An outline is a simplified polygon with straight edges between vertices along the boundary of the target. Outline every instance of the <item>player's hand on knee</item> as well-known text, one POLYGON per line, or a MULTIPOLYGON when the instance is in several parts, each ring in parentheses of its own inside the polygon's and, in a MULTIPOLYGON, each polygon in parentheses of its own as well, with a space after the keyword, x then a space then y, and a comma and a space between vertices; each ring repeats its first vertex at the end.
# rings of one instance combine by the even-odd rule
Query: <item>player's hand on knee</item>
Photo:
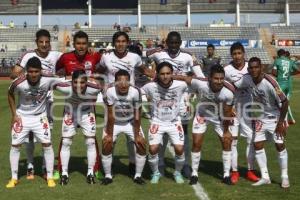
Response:
POLYGON ((21 129, 22 125, 22 120, 20 116, 18 115, 14 115, 13 117, 12 115, 11 123, 11 127, 15 126, 14 125, 14 123, 16 127, 20 127, 21 129))
POLYGON ((144 138, 140 135, 135 135, 135 144, 138 150, 139 149, 141 151, 146 152, 146 142, 144 138))
POLYGON ((282 139, 286 136, 286 125, 285 127, 284 122, 278 122, 278 123, 276 127, 275 131, 277 138, 282 139))
POLYGON ((107 134, 103 139, 103 147, 104 149, 108 149, 112 148, 113 144, 113 135, 111 134, 107 134))

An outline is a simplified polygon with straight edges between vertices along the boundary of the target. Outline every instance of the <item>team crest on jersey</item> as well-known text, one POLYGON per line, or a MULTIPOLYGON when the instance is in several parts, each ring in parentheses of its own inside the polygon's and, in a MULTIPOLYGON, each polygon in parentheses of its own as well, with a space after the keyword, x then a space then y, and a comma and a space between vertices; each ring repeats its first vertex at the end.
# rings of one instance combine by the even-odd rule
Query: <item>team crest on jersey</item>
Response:
POLYGON ((92 67, 92 63, 90 61, 86 61, 84 64, 84 66, 86 70, 90 70, 92 67))
POLYGON ((93 113, 89 113, 88 115, 90 123, 93 124, 95 123, 95 117, 93 113))
POLYGON ((20 133, 22 131, 23 127, 22 122, 20 121, 16 121, 13 125, 13 129, 15 133, 20 133))
POLYGON ((159 125, 155 124, 151 124, 150 129, 149 130, 151 134, 156 134, 158 131, 159 125))
POLYGON ((73 123, 73 117, 70 113, 66 113, 68 114, 65 114, 64 121, 64 123, 68 126, 72 125, 73 123))
POLYGON ((196 116, 196 120, 198 124, 204 124, 206 120, 205 119, 204 117, 200 116, 196 116))

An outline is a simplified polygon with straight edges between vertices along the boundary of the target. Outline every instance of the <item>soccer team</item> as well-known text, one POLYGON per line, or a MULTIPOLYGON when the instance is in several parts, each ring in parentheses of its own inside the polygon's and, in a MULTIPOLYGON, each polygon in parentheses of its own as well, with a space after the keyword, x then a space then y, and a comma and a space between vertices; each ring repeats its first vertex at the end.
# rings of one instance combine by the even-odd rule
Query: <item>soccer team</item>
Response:
POLYGON ((102 184, 107 185, 113 182, 112 164, 113 160, 113 149, 119 135, 123 133, 126 135, 130 171, 135 184, 145 185, 142 175, 147 155, 147 143, 141 126, 142 104, 148 103, 151 114, 148 135, 148 162, 152 171, 151 184, 158 183, 165 170, 164 155, 167 147, 174 149, 175 163, 174 180, 179 184, 185 182, 183 177, 188 178, 191 185, 198 184, 198 169, 201 158, 201 149, 208 124, 212 125, 222 145, 223 179, 224 184, 237 184, 239 179, 237 146, 239 135, 247 140, 246 154, 248 166, 246 177, 255 186, 271 183, 268 171, 264 142, 270 140, 275 143, 281 172, 281 187, 286 188, 290 187, 288 175, 288 154, 284 143, 288 125, 287 118, 294 123, 289 106, 291 75, 300 72, 295 62, 291 62, 284 51, 275 62, 273 72, 280 84, 270 75, 265 73, 260 59, 252 56, 247 63, 245 56, 245 50, 242 44, 234 43, 230 49, 232 60, 230 64, 223 66, 221 59, 214 54, 214 45, 207 45, 208 54, 199 61, 189 53, 181 49, 181 35, 177 32, 170 32, 167 37, 166 46, 146 51, 147 62, 143 62, 140 55, 128 51, 129 37, 125 32, 116 32, 111 39, 115 49, 102 54, 88 49, 88 35, 81 30, 73 36, 73 45, 75 50, 64 54, 51 50, 51 36, 47 30, 42 29, 36 32, 36 49, 24 54, 12 71, 11 78, 14 79, 8 90, 8 100, 12 116, 11 127, 12 142, 10 152, 11 178, 6 187, 13 188, 18 184, 18 168, 21 144, 26 143, 27 169, 27 179, 34 179, 34 142, 42 143, 44 161, 43 166, 44 176, 49 187, 55 187, 57 178, 62 186, 69 183, 68 168, 73 137, 79 127, 84 135, 87 152, 87 183, 94 184, 103 170, 102 184), (51 141, 51 133, 53 125, 53 99, 65 98, 57 167, 54 171, 54 153, 51 141), (96 101, 102 93, 105 106, 105 123, 103 128, 101 157, 96 138, 96 101), (149 77, 149 81, 143 84, 136 83, 135 70, 149 77), (255 159, 259 167, 262 177, 257 176, 254 169, 255 159), (193 118, 192 131, 188 131, 188 123, 193 118), (192 132, 192 147, 189 144, 189 132, 192 132), (196 105, 191 103, 195 96, 199 97, 196 105), (54 98, 54 94, 60 95, 54 98))

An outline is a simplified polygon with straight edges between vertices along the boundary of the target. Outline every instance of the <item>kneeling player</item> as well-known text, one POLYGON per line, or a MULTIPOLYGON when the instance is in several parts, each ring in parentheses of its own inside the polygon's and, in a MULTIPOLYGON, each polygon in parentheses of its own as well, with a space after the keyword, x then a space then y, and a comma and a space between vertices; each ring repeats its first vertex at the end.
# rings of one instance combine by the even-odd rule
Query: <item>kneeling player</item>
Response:
POLYGON ((36 57, 34 57, 29 59, 26 65, 26 73, 13 81, 9 89, 8 95, 8 99, 12 115, 12 143, 10 153, 10 161, 12 177, 6 187, 11 188, 15 187, 18 182, 18 166, 20 154, 20 147, 28 138, 30 132, 33 132, 35 138, 42 144, 46 166, 48 187, 55 187, 53 176, 54 154, 51 142, 51 133, 47 119, 46 106, 47 94, 51 89, 52 85, 63 81, 64 80, 53 77, 46 77, 41 75, 41 61, 36 57), (19 102, 16 110, 15 95, 16 92, 19 98, 19 102))
POLYGON ((230 174, 231 160, 231 149, 232 133, 236 131, 233 126, 229 126, 232 114, 232 108, 234 100, 234 87, 228 82, 224 81, 225 73, 223 67, 220 65, 213 65, 211 69, 208 79, 193 79, 190 77, 179 77, 177 78, 185 80, 198 95, 199 101, 196 114, 193 123, 193 147, 191 155, 192 159, 192 166, 193 172, 190 181, 191 185, 198 183, 198 169, 201 157, 201 151, 204 135, 207 129, 207 125, 211 123, 214 127, 215 132, 217 133, 221 142, 223 150, 222 154, 224 175, 223 173, 223 182, 227 184, 231 184, 230 174))
POLYGON ((288 101, 278 84, 270 75, 264 74, 260 58, 254 57, 249 60, 249 66, 248 68, 249 74, 245 75, 241 80, 234 84, 239 88, 249 88, 254 102, 261 105, 261 109, 263 110, 263 114, 260 118, 255 120, 254 133, 255 131, 254 138, 255 156, 261 172, 262 178, 252 186, 257 186, 271 183, 267 166, 267 160, 264 148, 264 142, 270 138, 274 141, 278 154, 278 158, 281 171, 281 180, 282 178, 281 187, 284 188, 290 187, 288 175, 288 154, 284 142, 284 138, 286 134, 286 116, 288 108, 288 101))
POLYGON ((107 185, 113 182, 112 177, 111 171, 113 146, 117 138, 121 133, 125 133, 130 140, 135 143, 136 148, 135 157, 135 161, 136 165, 135 170, 134 182, 138 184, 145 184, 144 180, 141 178, 146 159, 145 141, 143 133, 141 127, 141 94, 139 89, 130 85, 130 76, 128 72, 124 70, 119 70, 115 75, 115 85, 108 88, 106 92, 104 97, 104 101, 107 106, 107 122, 106 126, 103 130, 102 151, 102 158, 103 168, 105 173, 105 177, 102 182, 102 184, 107 185))
POLYGON ((68 95, 64 109, 64 115, 62 125, 62 145, 60 151, 60 160, 62 169, 60 183, 62 185, 66 185, 69 180, 68 167, 70 156, 70 149, 72 142, 73 137, 76 133, 77 126, 80 126, 85 137, 85 141, 87 148, 87 158, 88 162, 87 179, 87 183, 91 184, 95 184, 95 179, 94 168, 96 161, 97 156, 96 139, 96 128, 95 107, 94 107, 97 96, 100 92, 101 88, 97 85, 87 81, 87 76, 84 70, 75 70, 72 75, 72 82, 63 83, 56 86, 56 89, 68 95))
POLYGON ((172 79, 173 69, 172 65, 167 62, 162 62, 156 67, 157 78, 157 82, 152 82, 143 86, 142 89, 150 100, 152 108, 151 110, 152 114, 151 123, 148 136, 149 138, 149 163, 153 173, 152 176, 151 183, 155 184, 159 182, 161 175, 158 169, 158 164, 159 160, 158 155, 159 148, 163 141, 164 134, 168 135, 175 151, 175 167, 174 178, 177 183, 185 183, 181 173, 185 161, 184 148, 184 133, 181 122, 180 113, 181 98, 187 88, 187 84, 185 82, 174 80, 172 79))

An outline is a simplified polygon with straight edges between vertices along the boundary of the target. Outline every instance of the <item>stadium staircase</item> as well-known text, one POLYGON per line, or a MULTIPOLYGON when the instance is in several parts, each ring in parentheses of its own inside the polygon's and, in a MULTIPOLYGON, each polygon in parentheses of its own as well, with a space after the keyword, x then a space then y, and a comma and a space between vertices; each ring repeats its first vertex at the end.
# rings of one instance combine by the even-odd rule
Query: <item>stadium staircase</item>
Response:
POLYGON ((268 53, 270 58, 274 58, 276 55, 276 49, 271 43, 272 39, 272 35, 270 29, 268 28, 260 28, 259 31, 260 38, 262 39, 262 42, 265 49, 268 53))

